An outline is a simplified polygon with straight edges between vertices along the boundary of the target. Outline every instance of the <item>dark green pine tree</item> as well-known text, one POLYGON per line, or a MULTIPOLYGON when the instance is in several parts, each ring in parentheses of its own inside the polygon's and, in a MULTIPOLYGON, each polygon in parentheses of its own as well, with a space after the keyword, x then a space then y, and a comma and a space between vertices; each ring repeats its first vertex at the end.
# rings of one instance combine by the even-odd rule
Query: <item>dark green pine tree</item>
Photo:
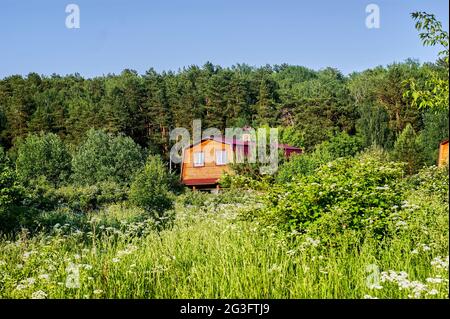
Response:
POLYGON ((102 112, 104 115, 104 124, 101 126, 106 129, 107 132, 116 133, 121 132, 125 132, 127 125, 127 121, 129 117, 127 106, 127 102, 125 99, 124 93, 120 87, 114 87, 106 96, 103 100, 103 105, 102 112))
POLYGON ((20 76, 12 76, 6 79, 7 82, 4 88, 6 95, 6 104, 5 113, 7 122, 5 135, 8 141, 8 144, 12 145, 19 138, 25 137, 29 131, 28 127, 30 119, 35 110, 35 103, 33 97, 37 89, 37 85, 38 81, 35 74, 30 74, 30 82, 20 76))
POLYGON ((205 112, 205 125, 208 127, 214 127, 219 129, 223 131, 226 127, 227 117, 232 116, 227 110, 228 102, 227 104, 228 86, 228 74, 221 72, 220 73, 213 75, 210 80, 206 99, 205 112))
POLYGON ((169 152, 169 136, 172 120, 172 114, 171 114, 167 97, 165 83, 163 77, 157 73, 154 69, 149 69, 144 76, 145 100, 143 104, 144 122, 143 124, 147 132, 150 146, 155 146, 167 156, 169 152))
POLYGON ((105 125, 103 126, 107 131, 115 133, 122 133, 131 137, 141 145, 145 145, 147 141, 147 133, 144 129, 143 124, 142 105, 145 99, 143 81, 134 70, 124 70, 119 77, 111 77, 107 83, 107 96, 103 103, 103 107, 105 118, 105 125))
POLYGON ((199 71, 194 69, 190 69, 187 71, 185 70, 177 75, 170 73, 165 77, 166 87, 166 94, 169 102, 169 106, 172 111, 173 117, 173 126, 189 128, 192 126, 192 120, 196 119, 203 118, 203 103, 204 99, 201 94, 198 88, 199 71))
POLYGON ((249 82, 242 76, 236 73, 232 75, 229 85, 227 100, 227 105, 226 110, 228 115, 226 123, 227 127, 242 126, 242 127, 251 123, 252 111, 250 107, 249 82))
POLYGON ((259 87, 258 98, 256 105, 256 116, 255 118, 257 125, 267 125, 271 126, 276 125, 277 113, 277 102, 276 83, 272 80, 266 77, 261 80, 259 87))
POLYGON ((423 152, 423 148, 418 141, 417 136, 414 129, 409 122, 405 127, 405 128, 402 132, 398 137, 393 150, 392 155, 395 160, 404 162, 407 164, 406 168, 408 173, 411 174, 415 173, 423 164, 424 160, 423 152))

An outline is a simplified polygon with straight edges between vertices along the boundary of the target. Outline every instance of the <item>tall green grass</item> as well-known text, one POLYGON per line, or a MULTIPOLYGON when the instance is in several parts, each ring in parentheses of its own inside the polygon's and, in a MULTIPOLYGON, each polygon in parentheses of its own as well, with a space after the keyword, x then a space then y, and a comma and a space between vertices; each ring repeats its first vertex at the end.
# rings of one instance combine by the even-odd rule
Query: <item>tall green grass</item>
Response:
MULTIPOLYGON (((407 228, 395 230, 397 235, 382 242, 349 231, 332 243, 294 234, 286 235, 239 218, 241 213, 259 204, 227 203, 210 194, 201 205, 186 205, 179 201, 176 206, 176 220, 173 227, 157 232, 151 223, 143 221, 124 223, 120 226, 103 228, 97 220, 91 220, 89 232, 68 231, 71 225, 62 225, 49 234, 42 234, 28 238, 26 231, 12 241, 0 240, 0 298, 301 298, 448 298, 448 211, 444 208, 417 210, 417 216, 408 222, 407 228), (381 274, 390 270, 407 274, 406 279, 394 280, 395 274, 381 274), (443 264, 432 260, 437 257, 444 259, 443 264), (400 290, 399 285, 410 286, 400 290), (447 256, 447 269, 444 263, 447 256)), ((420 203, 425 199, 415 198, 420 203)))

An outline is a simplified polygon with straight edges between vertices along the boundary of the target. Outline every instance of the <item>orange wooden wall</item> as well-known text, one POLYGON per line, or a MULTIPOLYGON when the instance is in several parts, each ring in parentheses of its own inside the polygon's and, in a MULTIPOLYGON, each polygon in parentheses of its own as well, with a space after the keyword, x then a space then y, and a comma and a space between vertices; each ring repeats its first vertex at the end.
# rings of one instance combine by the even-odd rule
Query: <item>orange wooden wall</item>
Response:
POLYGON ((440 144, 439 150, 439 154, 438 165, 439 167, 447 165, 449 160, 449 145, 448 141, 440 144))
POLYGON ((215 150, 226 150, 227 152, 228 163, 233 162, 233 151, 231 145, 212 140, 206 140, 189 148, 185 149, 183 157, 182 180, 197 179, 204 179, 221 178, 223 171, 230 171, 229 165, 216 165, 215 150), (194 152, 204 152, 205 161, 205 165, 201 167, 194 167, 194 152))

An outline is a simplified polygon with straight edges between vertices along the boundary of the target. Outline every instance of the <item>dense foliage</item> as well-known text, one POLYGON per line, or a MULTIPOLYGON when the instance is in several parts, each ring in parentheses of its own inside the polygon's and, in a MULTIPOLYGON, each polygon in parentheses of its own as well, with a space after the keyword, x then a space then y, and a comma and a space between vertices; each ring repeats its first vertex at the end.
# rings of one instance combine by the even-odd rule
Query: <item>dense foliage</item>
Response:
POLYGON ((25 77, 11 76, 0 80, 0 142, 8 149, 13 147, 30 133, 55 133, 68 143, 77 145, 84 141, 86 131, 92 127, 116 134, 122 133, 131 138, 138 144, 166 157, 170 149, 169 130, 175 127, 191 127, 193 118, 201 118, 203 128, 216 127, 222 130, 226 127, 250 125, 254 127, 265 124, 290 128, 282 141, 310 149, 341 130, 353 136, 358 129, 366 145, 392 146, 398 135, 409 122, 418 133, 424 128, 421 110, 410 106, 413 98, 404 95, 406 88, 402 83, 414 78, 418 86, 424 85, 429 69, 446 72, 440 64, 420 64, 409 59, 408 61, 345 76, 339 70, 328 68, 316 72, 300 66, 283 65, 269 66, 257 68, 241 65, 225 68, 207 63, 203 67, 191 66, 176 72, 156 72, 150 69, 144 76, 128 69, 117 75, 85 79, 78 75, 44 77, 33 73, 25 77))
POLYGON ((25 216, 27 212, 24 212, 20 209, 22 200, 24 199, 25 193, 23 188, 17 179, 17 176, 14 170, 9 167, 6 162, 6 157, 2 156, 2 151, 0 148, 0 231, 5 232, 11 231, 15 227, 21 222, 21 218, 25 216))
POLYGON ((392 216, 387 225, 389 235, 380 241, 355 231, 340 232, 331 238, 331 243, 317 233, 311 232, 304 235, 294 231, 282 236, 268 227, 261 229, 261 224, 242 220, 241 216, 262 207, 257 194, 243 191, 224 192, 219 195, 195 192, 191 192, 179 197, 175 207, 177 217, 172 228, 159 233, 152 221, 141 217, 142 211, 113 204, 100 213, 90 214, 83 218, 59 212, 42 216, 39 220, 53 226, 50 234, 41 234, 31 237, 23 233, 8 241, 0 241, 0 297, 5 298, 290 298, 402 298, 448 298, 448 198, 448 173, 434 168, 422 171, 407 180, 407 200, 403 202, 398 214, 392 216), (60 216, 67 216, 62 224, 60 216))
POLYGON ((88 131, 86 139, 80 146, 74 156, 72 162, 74 182, 81 185, 91 185, 101 182, 110 181, 122 184, 129 184, 135 170, 141 166, 143 162, 143 154, 141 149, 131 138, 120 135, 117 136, 93 129, 88 131))
POLYGON ((423 156, 422 146, 418 141, 417 136, 412 126, 408 124, 398 138, 394 145, 392 156, 396 161, 402 161, 407 163, 407 171, 411 174, 417 171, 423 163, 423 156))
POLYGON ((173 207, 172 197, 169 189, 170 179, 162 161, 158 156, 149 156, 144 167, 137 173, 131 185, 129 195, 131 203, 146 210, 146 211, 151 212, 158 217, 162 217, 163 212, 173 207))
POLYGON ((380 160, 381 155, 364 154, 355 158, 341 158, 320 166, 312 175, 297 175, 291 182, 274 186, 267 195, 267 209, 259 213, 263 220, 274 223, 287 230, 305 232, 311 227, 333 227, 334 229, 320 233, 323 238, 331 238, 338 232, 347 228, 367 231, 372 229, 375 236, 383 236, 385 232, 386 220, 402 203, 401 179, 404 174, 403 164, 380 160), (336 225, 329 225, 330 218, 334 221, 336 225))
POLYGON ((29 184, 34 180, 42 176, 44 177, 55 186, 67 181, 70 174, 71 168, 70 163, 71 157, 65 145, 58 136, 52 133, 37 135, 29 135, 23 143, 19 144, 16 164, 18 176, 25 184, 29 184))

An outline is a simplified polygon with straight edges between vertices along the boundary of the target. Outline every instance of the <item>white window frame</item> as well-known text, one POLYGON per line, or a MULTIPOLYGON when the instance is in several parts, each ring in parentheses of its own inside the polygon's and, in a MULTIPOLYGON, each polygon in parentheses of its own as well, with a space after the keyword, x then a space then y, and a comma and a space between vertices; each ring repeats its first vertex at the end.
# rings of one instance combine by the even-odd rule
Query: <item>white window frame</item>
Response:
POLYGON ((196 167, 203 167, 205 164, 205 156, 204 152, 194 152, 193 155, 194 163, 193 161, 193 166, 196 167), (199 156, 201 157, 198 157, 199 156))
POLYGON ((222 149, 223 150, 216 150, 215 153, 216 165, 227 165, 228 161, 227 160, 227 151, 222 149))

